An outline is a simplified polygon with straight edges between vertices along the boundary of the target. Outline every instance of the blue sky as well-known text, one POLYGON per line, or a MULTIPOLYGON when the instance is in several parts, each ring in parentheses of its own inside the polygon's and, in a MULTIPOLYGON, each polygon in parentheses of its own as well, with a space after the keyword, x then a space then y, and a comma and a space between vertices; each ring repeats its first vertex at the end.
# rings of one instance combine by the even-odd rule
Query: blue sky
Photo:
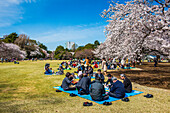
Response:
POLYGON ((38 40, 43 43, 47 46, 49 50, 54 50, 59 45, 65 46, 65 42, 70 41, 76 42, 79 46, 84 45, 88 43, 92 43, 96 40, 102 42, 105 40, 105 36, 103 32, 104 28, 107 24, 103 18, 99 16, 103 10, 108 8, 110 0, 0 0, 0 36, 14 32, 21 34, 23 33, 28 35, 32 39, 38 40))

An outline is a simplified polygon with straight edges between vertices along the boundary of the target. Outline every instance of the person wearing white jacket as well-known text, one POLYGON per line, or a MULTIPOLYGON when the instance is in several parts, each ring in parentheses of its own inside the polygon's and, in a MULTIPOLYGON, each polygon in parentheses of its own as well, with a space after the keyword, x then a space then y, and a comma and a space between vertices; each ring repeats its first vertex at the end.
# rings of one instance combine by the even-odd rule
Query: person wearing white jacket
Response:
POLYGON ((104 72, 107 72, 107 67, 106 63, 107 63, 105 58, 103 58, 102 61, 102 70, 103 68, 104 72))

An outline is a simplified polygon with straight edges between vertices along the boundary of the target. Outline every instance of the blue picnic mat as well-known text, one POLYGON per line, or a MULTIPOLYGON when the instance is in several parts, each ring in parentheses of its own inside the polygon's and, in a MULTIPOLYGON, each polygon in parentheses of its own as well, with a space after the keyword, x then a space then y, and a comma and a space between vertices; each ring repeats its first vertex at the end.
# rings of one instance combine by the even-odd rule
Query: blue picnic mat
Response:
MULTIPOLYGON (((129 67, 124 67, 124 69, 129 69, 129 67)), ((135 67, 130 67, 130 69, 135 69, 135 67)), ((118 68, 114 69, 107 69, 110 70, 116 70, 118 68)), ((121 67, 120 69, 122 69, 121 67)))
POLYGON ((47 75, 56 75, 51 73, 49 74, 44 74, 47 75))
MULTIPOLYGON (((95 79, 95 77, 91 77, 91 79, 95 79)), ((79 77, 78 77, 74 79, 79 79, 79 77)))
MULTIPOLYGON (((124 69, 129 69, 129 67, 124 67, 124 69)), ((130 69, 135 69, 135 67, 130 67, 130 69)))
MULTIPOLYGON (((64 91, 63 88, 59 87, 61 86, 55 86, 57 87, 52 87, 54 88, 62 91, 70 94, 72 93, 77 95, 78 96, 82 98, 87 99, 91 101, 95 102, 99 104, 103 104, 105 102, 110 102, 120 100, 120 98, 109 97, 109 99, 108 100, 100 101, 96 101, 92 100, 90 95, 81 95, 77 93, 79 92, 75 90, 71 91, 64 91)), ((128 97, 141 94, 142 93, 144 92, 134 90, 130 93, 126 93, 125 97, 128 97)), ((108 90, 107 88, 106 91, 108 90)))
POLYGON ((60 74, 52 73, 54 74, 50 73, 52 74, 44 74, 47 75, 58 75, 60 74))

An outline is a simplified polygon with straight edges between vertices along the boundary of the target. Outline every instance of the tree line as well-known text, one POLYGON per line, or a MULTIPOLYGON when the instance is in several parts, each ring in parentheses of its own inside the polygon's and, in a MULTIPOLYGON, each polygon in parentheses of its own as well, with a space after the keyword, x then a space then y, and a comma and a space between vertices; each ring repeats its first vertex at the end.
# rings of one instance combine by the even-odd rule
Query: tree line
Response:
POLYGON ((9 34, 5 39, 1 40, 0 41, 0 57, 9 58, 27 59, 36 58, 49 58, 61 60, 65 59, 76 58, 83 59, 81 58, 89 57, 93 58, 94 56, 93 52, 100 44, 98 40, 96 40, 93 44, 89 43, 84 46, 79 46, 78 49, 76 44, 74 44, 72 45, 72 49, 67 49, 60 45, 54 50, 56 51, 49 51, 46 45, 43 44, 38 41, 31 39, 30 38, 30 37, 25 34, 20 34, 19 36, 16 32, 9 34))
MULTIPOLYGON (((70 50, 66 48, 66 49, 62 46, 61 45, 57 47, 54 53, 54 58, 57 59, 61 60, 62 59, 66 59, 75 58, 82 59, 86 57, 89 57, 94 58, 93 50, 95 50, 100 44, 98 40, 96 40, 93 44, 89 43, 84 46, 79 46, 78 48, 72 47, 72 49, 70 49, 70 50)), ((73 45, 74 47, 74 44, 73 45)))

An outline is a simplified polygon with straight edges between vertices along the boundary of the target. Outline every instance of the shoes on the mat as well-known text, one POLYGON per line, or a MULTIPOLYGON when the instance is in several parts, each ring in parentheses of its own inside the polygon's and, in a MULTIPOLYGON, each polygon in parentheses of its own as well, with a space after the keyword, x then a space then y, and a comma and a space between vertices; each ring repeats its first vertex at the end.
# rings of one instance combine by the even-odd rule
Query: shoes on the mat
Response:
POLYGON ((107 105, 112 105, 112 103, 110 102, 104 102, 103 105, 109 106, 107 105))
POLYGON ((153 98, 153 95, 151 94, 146 94, 148 95, 144 95, 144 97, 149 98, 153 98))
POLYGON ((71 93, 70 96, 73 97, 78 96, 75 94, 71 93))
POLYGON ((60 90, 56 90, 56 92, 63 92, 60 90))
POLYGON ((92 101, 91 103, 87 102, 85 102, 84 101, 83 106, 92 106, 93 105, 92 101))
POLYGON ((127 98, 122 98, 122 101, 127 102, 131 101, 128 99, 130 98, 125 97, 127 98))

